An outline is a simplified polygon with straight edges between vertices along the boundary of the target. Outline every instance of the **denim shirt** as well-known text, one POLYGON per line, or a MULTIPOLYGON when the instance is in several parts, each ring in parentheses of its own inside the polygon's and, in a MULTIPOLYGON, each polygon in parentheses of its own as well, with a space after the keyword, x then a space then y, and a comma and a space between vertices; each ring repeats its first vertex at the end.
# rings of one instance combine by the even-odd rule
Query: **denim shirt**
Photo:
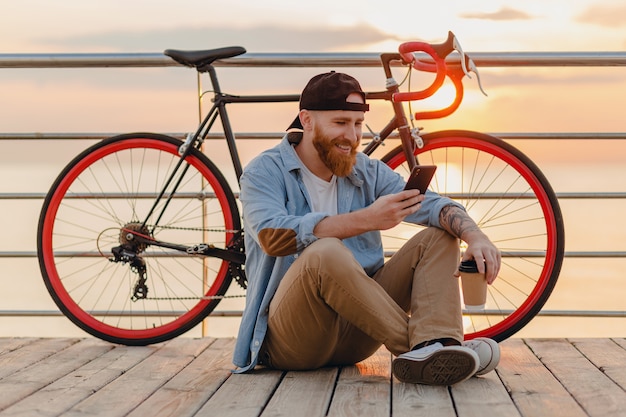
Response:
MULTIPOLYGON (((279 145, 260 154, 247 165, 240 180, 240 199, 242 204, 245 235, 246 261, 245 268, 248 280, 246 303, 235 348, 233 362, 239 369, 233 372, 241 373, 253 369, 258 362, 258 355, 267 331, 269 305, 282 278, 301 252, 318 238, 312 233, 316 225, 329 214, 311 211, 311 202, 300 173, 302 164, 286 135, 279 145), (293 238, 288 246, 293 249, 280 256, 269 256, 262 247, 259 233, 268 230, 288 231, 293 238)), ((348 176, 337 178, 338 214, 347 213, 369 206, 381 196, 402 191, 406 181, 380 160, 372 159, 359 151, 352 173, 348 176)), ((373 231, 342 240, 370 277, 384 264, 383 248, 379 231, 373 231)), ((419 211, 404 220, 409 222, 439 227, 439 213, 444 206, 456 203, 449 199, 428 191, 419 211)))

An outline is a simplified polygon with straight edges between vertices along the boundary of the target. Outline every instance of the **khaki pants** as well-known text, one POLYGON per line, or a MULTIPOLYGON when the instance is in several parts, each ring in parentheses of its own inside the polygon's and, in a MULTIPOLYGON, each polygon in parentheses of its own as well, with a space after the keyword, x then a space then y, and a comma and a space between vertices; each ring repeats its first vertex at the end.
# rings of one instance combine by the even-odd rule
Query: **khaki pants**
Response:
POLYGON ((459 261, 459 241, 446 232, 436 228, 429 228, 412 237, 371 279, 339 239, 331 238, 320 239, 305 249, 283 278, 270 305, 268 331, 260 357, 262 363, 273 368, 288 370, 314 369, 329 365, 354 364, 370 356, 383 344, 395 355, 402 354, 420 342, 441 338, 463 339, 462 319, 458 280, 454 275, 459 261))

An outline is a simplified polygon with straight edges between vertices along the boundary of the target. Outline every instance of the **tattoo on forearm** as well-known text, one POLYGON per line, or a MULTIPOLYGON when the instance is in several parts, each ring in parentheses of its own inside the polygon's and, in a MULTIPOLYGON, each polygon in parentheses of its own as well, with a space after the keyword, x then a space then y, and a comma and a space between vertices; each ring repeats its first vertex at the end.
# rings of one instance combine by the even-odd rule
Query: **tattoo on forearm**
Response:
POLYGON ((464 233, 472 231, 478 231, 479 229, 475 222, 471 219, 465 211, 455 206, 450 205, 443 208, 440 213, 440 224, 444 229, 457 238, 461 238, 464 233))

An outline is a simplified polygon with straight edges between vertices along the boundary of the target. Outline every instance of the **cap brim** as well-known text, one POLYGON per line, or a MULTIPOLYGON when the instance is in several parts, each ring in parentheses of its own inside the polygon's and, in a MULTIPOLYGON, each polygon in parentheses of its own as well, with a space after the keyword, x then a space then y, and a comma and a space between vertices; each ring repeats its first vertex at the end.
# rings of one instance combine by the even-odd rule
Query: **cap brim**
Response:
POLYGON ((302 130, 303 128, 303 127, 300 120, 299 115, 297 115, 293 122, 291 124, 287 129, 287 131, 291 130, 292 129, 298 129, 302 130))

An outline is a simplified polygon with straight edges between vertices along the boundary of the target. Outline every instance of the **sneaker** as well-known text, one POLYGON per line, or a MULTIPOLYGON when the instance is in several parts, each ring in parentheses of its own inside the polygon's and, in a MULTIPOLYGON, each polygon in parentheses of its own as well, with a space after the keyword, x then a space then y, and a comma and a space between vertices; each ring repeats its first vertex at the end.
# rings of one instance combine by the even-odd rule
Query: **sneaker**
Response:
POLYGON ((398 380, 403 382, 433 385, 452 385, 464 381, 475 374, 479 366, 479 357, 473 349, 461 346, 444 346, 439 342, 400 355, 392 362, 392 371, 398 380))
POLYGON ((495 369, 499 362, 500 358, 500 350, 497 342, 488 338, 479 337, 474 339, 463 342, 463 346, 471 349, 476 352, 479 358, 479 366, 476 375, 483 375, 495 369))

